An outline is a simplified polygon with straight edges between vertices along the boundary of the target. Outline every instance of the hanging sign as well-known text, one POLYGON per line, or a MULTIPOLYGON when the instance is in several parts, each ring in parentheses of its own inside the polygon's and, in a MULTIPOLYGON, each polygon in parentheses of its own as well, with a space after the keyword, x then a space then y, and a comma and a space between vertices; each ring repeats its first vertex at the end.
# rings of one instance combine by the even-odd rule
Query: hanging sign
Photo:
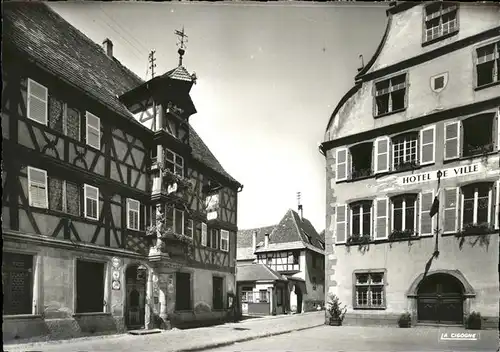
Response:
POLYGON ((213 220, 217 218, 217 211, 213 211, 208 213, 207 214, 207 219, 208 221, 213 220))
MULTIPOLYGON (((451 168, 440 170, 442 173, 441 179, 446 179, 458 177, 467 176, 472 174, 476 174, 484 171, 484 166, 479 163, 467 165, 451 168)), ((398 183, 401 185, 408 185, 426 182, 437 181, 438 179, 437 174, 438 170, 404 176, 398 178, 398 183)))

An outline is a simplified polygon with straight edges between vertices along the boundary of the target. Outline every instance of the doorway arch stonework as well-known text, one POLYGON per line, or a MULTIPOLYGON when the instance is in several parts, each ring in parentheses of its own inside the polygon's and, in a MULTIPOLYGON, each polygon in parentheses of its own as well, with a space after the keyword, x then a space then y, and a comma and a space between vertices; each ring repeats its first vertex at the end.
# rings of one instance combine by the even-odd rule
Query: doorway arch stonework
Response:
POLYGON ((412 316, 412 324, 415 325, 418 323, 419 309, 418 305, 419 299, 419 289, 421 284, 425 284, 434 277, 439 276, 445 278, 450 282, 454 281, 461 286, 460 291, 463 299, 462 306, 463 317, 462 324, 465 318, 470 312, 470 300, 476 296, 475 291, 463 274, 458 270, 451 270, 441 269, 419 274, 413 281, 408 290, 406 295, 408 298, 408 309, 412 316))

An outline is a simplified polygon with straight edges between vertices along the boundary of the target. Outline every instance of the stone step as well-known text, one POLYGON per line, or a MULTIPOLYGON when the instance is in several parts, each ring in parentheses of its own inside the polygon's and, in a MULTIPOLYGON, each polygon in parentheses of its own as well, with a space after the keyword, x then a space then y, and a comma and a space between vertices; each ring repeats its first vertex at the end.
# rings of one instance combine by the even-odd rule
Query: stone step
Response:
POLYGON ((141 329, 137 330, 132 330, 128 331, 129 334, 134 335, 143 335, 154 334, 162 332, 162 330, 160 329, 141 329))

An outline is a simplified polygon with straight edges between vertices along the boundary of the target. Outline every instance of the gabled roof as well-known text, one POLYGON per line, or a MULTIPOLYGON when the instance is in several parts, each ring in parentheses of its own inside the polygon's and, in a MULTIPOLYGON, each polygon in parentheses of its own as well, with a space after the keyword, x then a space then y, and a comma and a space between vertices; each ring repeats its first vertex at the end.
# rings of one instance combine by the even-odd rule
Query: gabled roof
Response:
POLYGON ((269 226, 251 229, 242 230, 238 231, 237 238, 237 260, 249 260, 255 258, 253 247, 252 249, 253 233, 255 232, 257 233, 256 244, 263 242, 266 233, 270 234, 276 225, 271 225, 273 226, 269 226))
MULTIPOLYGON (((117 97, 145 82, 124 66, 115 58, 108 57, 102 47, 94 42, 70 24, 43 2, 3 2, 3 41, 8 47, 14 49, 29 60, 35 62, 38 66, 76 88, 135 124, 141 129, 148 130, 134 119, 132 115, 117 97)), ((190 125, 190 142, 193 152, 193 157, 211 169, 233 182, 238 182, 228 174, 190 125)), ((185 80, 190 75, 182 65, 166 73, 174 79, 185 80)))
POLYGON ((267 265, 261 264, 253 263, 255 264, 247 264, 238 266, 236 276, 237 281, 247 281, 251 282, 256 281, 286 281, 286 278, 281 275, 277 272, 271 269, 267 265))
POLYGON ((301 218, 298 213, 291 209, 289 209, 281 220, 277 225, 238 231, 237 240, 237 259, 242 260, 254 258, 254 254, 252 246, 252 240, 253 232, 257 230, 257 249, 254 253, 261 253, 271 251, 299 249, 307 248, 317 252, 324 253, 323 240, 317 232, 312 224, 305 218, 301 218), (263 245, 265 233, 269 233, 269 241, 267 249, 263 245))

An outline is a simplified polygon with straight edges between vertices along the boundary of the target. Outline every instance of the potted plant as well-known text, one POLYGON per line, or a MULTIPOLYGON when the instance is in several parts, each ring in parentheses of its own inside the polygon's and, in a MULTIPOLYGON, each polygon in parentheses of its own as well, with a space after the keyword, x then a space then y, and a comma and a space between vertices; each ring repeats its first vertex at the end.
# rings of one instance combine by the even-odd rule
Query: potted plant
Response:
POLYGON ((467 317, 466 322, 466 327, 467 329, 480 330, 481 328, 482 323, 481 314, 478 312, 473 312, 467 317))
POLYGON ((407 328, 411 327, 411 314, 408 312, 404 312, 406 313, 402 313, 398 320, 398 326, 401 328, 407 328))
POLYGON ((329 298, 328 307, 327 309, 329 317, 328 320, 328 324, 332 326, 341 326, 345 316, 347 310, 347 306, 345 304, 343 308, 341 308, 341 304, 339 298, 335 295, 331 294, 329 298))

